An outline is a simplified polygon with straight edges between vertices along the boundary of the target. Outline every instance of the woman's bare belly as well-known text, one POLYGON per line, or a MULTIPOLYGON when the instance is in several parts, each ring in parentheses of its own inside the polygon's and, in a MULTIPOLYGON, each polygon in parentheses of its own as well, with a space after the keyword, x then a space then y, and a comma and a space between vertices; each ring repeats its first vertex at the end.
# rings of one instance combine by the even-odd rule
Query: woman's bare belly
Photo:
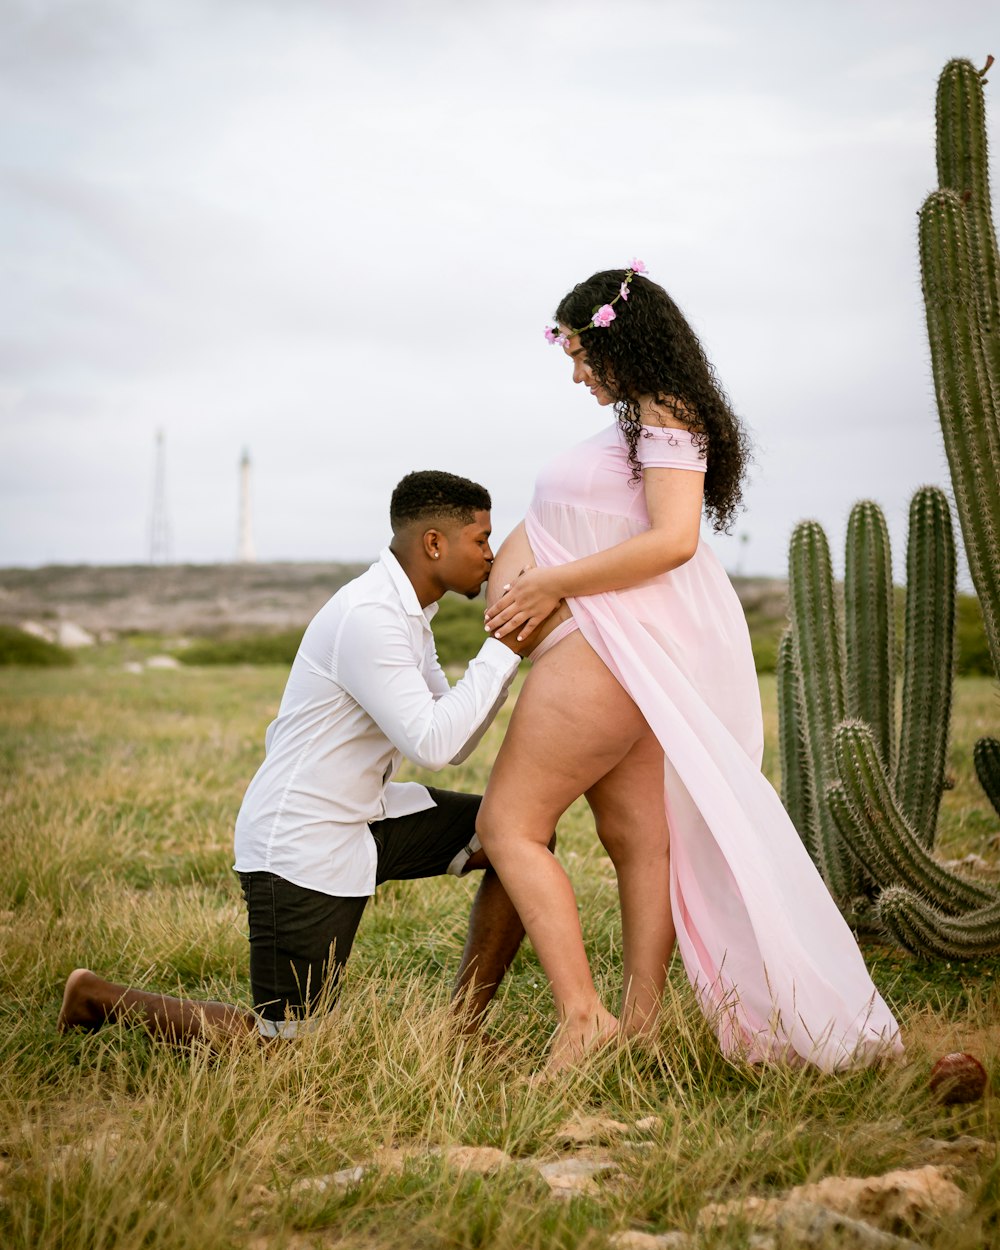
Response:
MULTIPOLYGON (((511 533, 501 545, 494 560, 487 586, 486 599, 489 607, 502 596, 505 584, 513 584, 522 570, 536 566, 523 521, 511 533)), ((526 653, 528 659, 541 642, 561 623, 571 618, 572 614, 563 600, 554 612, 539 625, 529 639, 530 647, 526 653)))

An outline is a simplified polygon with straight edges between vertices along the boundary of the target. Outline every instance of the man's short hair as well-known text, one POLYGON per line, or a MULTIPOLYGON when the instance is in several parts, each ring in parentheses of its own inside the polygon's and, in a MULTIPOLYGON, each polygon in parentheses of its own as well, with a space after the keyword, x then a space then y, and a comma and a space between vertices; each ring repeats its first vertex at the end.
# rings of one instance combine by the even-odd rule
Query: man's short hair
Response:
POLYGON ((485 488, 474 481, 442 471, 417 471, 406 475, 396 486, 390 499, 390 522, 394 533, 412 523, 419 522, 450 521, 465 525, 472 523, 477 512, 491 510, 491 497, 485 488))

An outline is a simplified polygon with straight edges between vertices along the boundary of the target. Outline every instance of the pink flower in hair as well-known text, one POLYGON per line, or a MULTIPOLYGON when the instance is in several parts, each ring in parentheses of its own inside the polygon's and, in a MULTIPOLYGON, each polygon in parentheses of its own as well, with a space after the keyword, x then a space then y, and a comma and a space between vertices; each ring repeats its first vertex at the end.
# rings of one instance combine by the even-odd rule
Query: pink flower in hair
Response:
POLYGON ((647 272, 647 268, 642 260, 633 258, 630 267, 635 274, 643 274, 647 272))
POLYGON ((629 297, 629 290, 627 282, 623 282, 620 287, 619 295, 623 300, 627 301, 629 297))
POLYGON ((594 312, 592 320, 595 327, 604 328, 608 327, 612 321, 616 319, 616 315, 614 310, 610 304, 605 304, 599 308, 594 312))

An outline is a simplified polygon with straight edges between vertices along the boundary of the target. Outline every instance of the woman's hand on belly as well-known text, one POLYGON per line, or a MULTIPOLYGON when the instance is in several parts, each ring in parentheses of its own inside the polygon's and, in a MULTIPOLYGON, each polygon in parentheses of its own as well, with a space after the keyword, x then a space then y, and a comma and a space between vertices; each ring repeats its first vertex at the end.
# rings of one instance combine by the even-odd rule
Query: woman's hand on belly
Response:
POLYGON ((522 522, 508 537, 500 547, 494 562, 487 589, 486 629, 500 640, 517 628, 517 640, 526 640, 529 645, 522 650, 526 655, 563 620, 572 615, 561 598, 552 599, 543 612, 544 604, 531 599, 537 608, 530 625, 513 619, 514 613, 508 611, 512 603, 518 604, 527 580, 545 572, 536 568, 533 554, 522 522))
POLYGON ((513 582, 504 584, 499 598, 487 609, 485 619, 487 631, 500 640, 516 629, 518 642, 525 639, 565 603, 550 587, 551 578, 547 570, 529 567, 518 573, 513 582))

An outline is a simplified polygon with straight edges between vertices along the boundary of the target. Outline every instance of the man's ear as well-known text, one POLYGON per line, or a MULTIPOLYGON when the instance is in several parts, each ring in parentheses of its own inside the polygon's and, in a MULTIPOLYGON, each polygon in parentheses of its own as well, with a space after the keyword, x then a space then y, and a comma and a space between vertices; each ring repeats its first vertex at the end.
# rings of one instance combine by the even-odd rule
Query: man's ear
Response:
POLYGON ((431 528, 425 531, 422 538, 422 544, 423 550, 427 557, 435 560, 439 559, 446 548, 447 541, 443 531, 431 528))

